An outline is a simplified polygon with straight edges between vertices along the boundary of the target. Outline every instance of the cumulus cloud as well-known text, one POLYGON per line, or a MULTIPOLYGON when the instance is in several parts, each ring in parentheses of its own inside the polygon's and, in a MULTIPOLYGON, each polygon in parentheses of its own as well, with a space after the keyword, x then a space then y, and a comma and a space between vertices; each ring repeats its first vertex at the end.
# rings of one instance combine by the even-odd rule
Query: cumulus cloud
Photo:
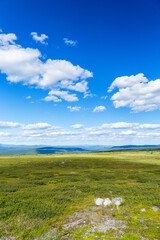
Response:
MULTIPOLYGON (((64 60, 55 60, 49 59, 44 62, 41 61, 41 54, 38 49, 28 48, 24 48, 14 42, 18 39, 15 34, 9 33, 11 34, 0 34, 0 71, 8 76, 6 78, 9 82, 16 83, 21 82, 26 85, 32 85, 38 88, 54 90, 56 88, 63 88, 80 92, 85 92, 87 89, 87 83, 86 79, 94 76, 90 71, 84 69, 79 66, 74 66, 71 62, 64 60)), ((68 98, 78 100, 78 99, 74 94, 70 94, 67 92, 62 92, 61 94, 57 93, 62 99, 68 99, 68 98), (63 98, 62 95, 65 97, 63 98), (70 95, 70 97, 67 96, 70 95)))
POLYGON ((76 46, 77 45, 77 41, 68 39, 69 38, 63 38, 65 44, 71 46, 76 46))
POLYGON ((73 145, 84 144, 104 144, 108 145, 141 144, 159 144, 160 138, 160 124, 147 123, 143 124, 137 123, 119 122, 111 123, 105 123, 99 126, 92 127, 88 128, 84 128, 82 124, 75 124, 71 126, 74 130, 64 129, 62 127, 54 126, 46 122, 42 123, 34 123, 26 124, 11 122, 0 122, 0 126, 6 130, 0 132, 0 142, 3 143, 20 144, 37 144, 60 145, 67 145, 69 141, 69 143, 73 145))
POLYGON ((102 124, 101 128, 105 128, 116 129, 131 128, 138 128, 139 124, 137 123, 133 123, 121 122, 118 122, 114 123, 108 123, 102 124))
POLYGON ((108 134, 106 135, 110 134, 110 132, 102 130, 92 130, 87 133, 90 135, 105 135, 108 134))
POLYGON ((76 132, 65 130, 58 131, 54 129, 54 131, 50 130, 50 131, 25 131, 21 133, 23 136, 28 137, 46 137, 50 138, 55 137, 69 135, 76 135, 79 133, 77 132, 76 132))
POLYGON ((88 87, 87 84, 88 86, 88 82, 87 82, 84 80, 80 82, 74 84, 73 82, 67 80, 63 80, 59 85, 61 88, 65 88, 71 90, 77 91, 78 92, 82 92, 82 93, 87 91, 88 87))
MULTIPOLYGON (((141 130, 160 130, 160 124, 156 124, 146 123, 145 124, 124 122, 116 122, 114 123, 105 123, 100 126, 90 127, 91 128, 86 128, 87 131, 96 131, 108 129, 122 129, 141 130)), ((2 121, 0 121, 0 128, 20 128, 28 130, 44 130, 49 129, 49 131, 55 129, 53 130, 57 130, 60 127, 52 126, 51 124, 44 122, 40 123, 28 124, 24 124, 16 122, 2 121)), ((67 107, 71 112, 76 111, 80 111, 81 107, 79 106, 72 106, 74 107, 69 106, 67 107)), ((82 124, 75 124, 70 127, 76 128, 83 128, 82 124)))
MULTIPOLYGON (((117 141, 125 138, 127 141, 132 138, 133 138, 133 141, 140 139, 148 139, 150 136, 149 142, 146 144, 150 144, 150 142, 154 141, 154 138, 156 138, 160 137, 160 133, 158 132, 160 128, 160 124, 144 124, 136 123, 120 122, 116 122, 114 123, 105 123, 100 126, 90 127, 85 129, 88 133, 88 135, 95 136, 107 136, 109 140, 110 138, 112 141, 112 138, 117 139, 117 141), (153 131, 158 130, 155 132, 153 131)), ((125 144, 128 144, 128 142, 125 142, 125 144)), ((122 143, 119 144, 122 145, 122 143)), ((140 143, 143 144, 145 143, 140 143)))
POLYGON ((49 96, 48 96, 43 100, 47 101, 51 101, 58 102, 63 101, 57 97, 59 97, 65 100, 66 101, 71 102, 78 101, 78 99, 76 95, 77 94, 71 94, 67 91, 55 90, 53 90, 49 92, 49 96))
POLYGON ((81 124, 75 124, 71 126, 72 128, 77 129, 83 128, 83 125, 81 124))
POLYGON ((140 73, 140 74, 129 76, 125 76, 117 78, 114 81, 111 85, 108 91, 109 92, 113 91, 116 87, 117 92, 112 95, 111 99, 115 107, 115 108, 124 107, 130 107, 133 111, 137 112, 142 111, 151 111, 156 109, 160 109, 160 79, 149 81, 145 76, 144 78, 144 74, 140 73))
POLYGON ((142 133, 144 134, 139 133, 139 135, 146 136, 156 137, 160 137, 160 132, 155 132, 157 133, 153 132, 148 132, 150 133, 142 133))
POLYGON ((31 124, 25 125, 24 124, 23 129, 35 130, 33 129, 46 129, 51 128, 51 125, 47 123, 35 123, 37 124, 31 124))
POLYGON ((92 97, 90 98, 95 97, 96 97, 96 94, 91 93, 88 89, 84 94, 83 98, 85 99, 89 97, 92 97))
POLYGON ((72 112, 76 111, 80 111, 81 107, 79 106, 73 106, 75 107, 68 106, 67 108, 72 112))
POLYGON ((0 34, 0 46, 6 46, 6 47, 10 44, 15 45, 15 40, 17 40, 17 36, 15 34, 11 33, 7 34, 0 34))
POLYGON ((143 76, 145 75, 141 73, 136 75, 134 75, 136 76, 132 75, 128 77, 129 76, 124 76, 116 78, 113 82, 109 88, 108 92, 110 92, 115 88, 119 88, 119 89, 127 87, 131 87, 135 84, 141 82, 148 82, 147 78, 143 76))
POLYGON ((120 134, 123 135, 134 135, 138 132, 132 130, 128 130, 126 131, 121 131, 120 134))
POLYGON ((101 112, 107 109, 106 108, 105 106, 98 106, 94 108, 93 111, 94 112, 101 112))
POLYGON ((143 130, 159 130, 160 128, 160 124, 142 124, 136 123, 120 122, 116 122, 114 123, 105 123, 100 126, 90 127, 91 128, 86 128, 87 131, 96 131, 108 129, 126 129, 143 130))
POLYGON ((41 34, 39 37, 37 33, 38 32, 31 32, 31 35, 36 42, 40 42, 42 44, 48 44, 44 41, 49 38, 48 37, 46 34, 41 34))
POLYGON ((94 131, 89 131, 89 135, 93 135, 97 136, 106 135, 109 137, 110 136, 118 136, 116 137, 125 136, 136 135, 137 132, 132 130, 123 131, 119 132, 119 131, 117 132, 113 131, 99 130, 92 130, 94 131))
POLYGON ((49 94, 48 96, 44 98, 44 101, 51 102, 49 101, 57 102, 61 102, 62 100, 57 97, 57 96, 49 94))
POLYGON ((139 129, 159 129, 160 128, 160 124, 140 124, 139 127, 139 129))
POLYGON ((11 122, 5 121, 7 122, 3 121, 0 121, 0 128, 12 128, 19 127, 22 125, 19 123, 15 122, 11 122))
POLYGON ((10 133, 2 132, 0 132, 0 137, 6 137, 12 135, 10 133))

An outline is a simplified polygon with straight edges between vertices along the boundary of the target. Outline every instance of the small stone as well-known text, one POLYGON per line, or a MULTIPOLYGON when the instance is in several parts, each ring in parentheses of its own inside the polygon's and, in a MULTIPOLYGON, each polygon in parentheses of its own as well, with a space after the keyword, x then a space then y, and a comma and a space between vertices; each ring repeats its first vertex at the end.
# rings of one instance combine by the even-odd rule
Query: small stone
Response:
POLYGON ((157 206, 153 206, 152 209, 153 211, 157 212, 159 209, 159 207, 157 206))
POLYGON ((121 205, 122 201, 123 201, 122 198, 115 198, 112 200, 112 204, 113 203, 118 206, 121 205))
POLYGON ((103 203, 104 206, 108 206, 113 203, 112 202, 109 198, 106 198, 103 203))
POLYGON ((144 212, 147 210, 144 208, 143 208, 139 211, 144 212))
POLYGON ((98 206, 103 205, 104 199, 100 198, 98 198, 95 200, 95 204, 98 206))
POLYGON ((139 218, 138 220, 140 223, 144 223, 144 219, 143 218, 139 218))

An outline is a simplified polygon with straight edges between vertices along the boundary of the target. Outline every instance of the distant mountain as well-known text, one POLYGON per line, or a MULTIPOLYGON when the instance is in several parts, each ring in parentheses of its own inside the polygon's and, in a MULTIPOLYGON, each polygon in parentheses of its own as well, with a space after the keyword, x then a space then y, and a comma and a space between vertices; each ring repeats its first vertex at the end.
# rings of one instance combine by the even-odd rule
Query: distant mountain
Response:
POLYGON ((37 148, 36 150, 37 154, 47 154, 60 153, 79 152, 87 152, 87 150, 82 148, 74 147, 44 147, 42 148, 37 148))
POLYGON ((124 149, 137 148, 149 148, 147 147, 151 148, 154 147, 152 148, 156 147, 160 147, 160 145, 125 145, 123 146, 115 146, 111 147, 112 149, 119 148, 117 149, 121 148, 124 149))
POLYGON ((0 144, 0 155, 26 155, 47 154, 66 153, 72 153, 91 152, 105 152, 120 151, 139 150, 160 150, 160 145, 133 145, 115 146, 95 145, 91 146, 87 145, 83 146, 84 145, 76 146, 55 146, 35 145, 10 145, 0 144))
POLYGON ((110 148, 105 150, 106 152, 121 151, 153 151, 160 150, 160 145, 125 145, 123 146, 114 146, 110 148))
POLYGON ((0 155, 24 155, 43 154, 47 154, 64 153, 81 152, 85 152, 98 151, 99 149, 103 150, 107 148, 103 146, 86 146, 88 147, 82 146, 44 146, 38 145, 40 146, 34 145, 29 146, 23 145, 8 145, 0 144, 0 155))

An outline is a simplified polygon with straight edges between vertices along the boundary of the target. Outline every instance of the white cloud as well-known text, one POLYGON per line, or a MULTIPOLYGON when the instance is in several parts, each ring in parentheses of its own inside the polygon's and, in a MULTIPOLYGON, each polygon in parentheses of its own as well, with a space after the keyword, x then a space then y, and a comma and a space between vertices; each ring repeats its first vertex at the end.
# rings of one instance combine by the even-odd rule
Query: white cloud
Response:
POLYGON ((0 132, 0 137, 6 137, 12 135, 10 133, 2 132, 0 132))
POLYGON ((0 34, 0 46, 6 46, 6 47, 10 44, 15 45, 15 40, 17 40, 17 36, 15 34, 11 33, 7 34, 0 34))
POLYGON ((71 102, 78 101, 78 96, 77 98, 76 94, 69 94, 69 92, 67 91, 56 90, 52 90, 49 92, 49 96, 48 96, 43 100, 48 101, 61 102, 62 100, 57 97, 59 97, 65 100, 66 101, 71 102))
POLYGON ((120 134, 123 135, 135 135, 136 133, 137 132, 132 130, 129 130, 125 131, 121 131, 120 134))
POLYGON ((106 135, 110 134, 110 132, 103 130, 93 130, 92 132, 92 130, 87 133, 90 135, 105 135, 108 134, 106 135))
POLYGON ((22 126, 18 123, 16 122, 11 122, 5 121, 7 122, 3 121, 0 121, 0 128, 12 128, 19 127, 22 126))
POLYGON ((115 88, 119 88, 119 89, 127 87, 131 87, 135 84, 141 82, 148 82, 147 78, 143 76, 145 75, 142 73, 140 73, 140 74, 128 76, 124 76, 116 78, 113 82, 109 88, 108 92, 110 92, 115 88))
MULTIPOLYGON (((157 133, 153 132, 155 133, 151 132, 153 133, 143 133, 142 135, 146 136, 159 137, 160 137, 160 132, 155 132, 157 133)), ((139 132, 139 134, 140 134, 140 133, 139 132)))
POLYGON ((139 129, 159 129, 160 128, 160 124, 140 124, 139 127, 139 129))
POLYGON ((22 135, 26 137, 46 137, 51 138, 57 136, 58 138, 58 136, 73 135, 77 135, 78 133, 76 132, 64 130, 60 131, 48 131, 50 132, 46 131, 40 132, 35 131, 37 132, 33 131, 26 131, 22 132, 22 135))
POLYGON ((26 99, 31 99, 31 96, 27 96, 26 99))
MULTIPOLYGON (((16 83, 21 82, 26 85, 32 85, 38 88, 51 90, 60 87, 81 92, 85 92, 87 88, 87 83, 86 79, 94 75, 89 71, 84 69, 79 66, 74 66, 71 62, 64 60, 55 60, 49 59, 45 62, 41 62, 41 54, 38 49, 28 48, 24 48, 21 46, 16 44, 15 41, 17 38, 15 34, 0 34, 0 68, 1 72, 6 74, 8 82, 16 83)), ((75 102, 79 99, 73 94, 66 93, 62 92, 60 98, 63 94, 67 96, 62 99, 74 98, 75 102)))
POLYGON ((64 38, 64 40, 63 38, 64 42, 66 45, 75 46, 77 45, 77 41, 68 39, 69 38, 64 38))
POLYGON ((116 131, 100 130, 93 130, 88 132, 89 135, 102 136, 107 136, 109 140, 110 139, 112 138, 110 137, 115 137, 113 138, 118 137, 116 138, 121 137, 134 136, 138 133, 137 132, 132 130, 120 131, 116 131))
POLYGON ((96 97, 96 94, 91 93, 88 89, 84 94, 83 98, 85 99, 89 97, 96 97))
POLYGON ((80 82, 74 84, 73 82, 67 80, 63 80, 63 82, 62 80, 59 86, 62 88, 67 88, 65 89, 73 90, 79 92, 86 92, 88 88, 88 82, 87 82, 84 80, 80 82))
POLYGON ((49 38, 48 37, 46 34, 41 34, 39 37, 37 33, 38 32, 31 32, 31 35, 36 42, 39 42, 43 44, 48 44, 44 41, 49 38))
POLYGON ((23 144, 34 144, 59 145, 78 145, 81 143, 91 145, 98 144, 103 145, 104 143, 107 145, 142 144, 160 144, 160 124, 147 123, 143 124, 137 123, 119 122, 111 123, 105 123, 99 126, 92 127, 88 128, 84 128, 82 124, 75 124, 71 126, 75 131, 71 131, 68 129, 63 129, 62 127, 54 126, 46 122, 42 123, 28 124, 24 124, 12 122, 0 122, 0 126, 5 129, 3 132, 0 132, 0 143, 23 144))
POLYGON ((32 130, 37 129, 46 129, 51 128, 51 125, 47 123, 35 123, 37 124, 32 124, 24 125, 23 128, 24 129, 32 130))
POLYGON ((58 98, 59 97, 52 95, 50 95, 44 98, 44 100, 48 102, 50 101, 57 102, 61 102, 62 100, 58 98))
POLYGON ((69 131, 59 131, 55 132, 50 132, 45 135, 48 136, 54 136, 57 135, 55 136, 68 135, 77 135, 78 133, 77 132, 69 131))
POLYGON ((75 124, 71 126, 72 128, 77 129, 83 128, 83 125, 81 124, 75 124))
POLYGON ((107 109, 106 108, 105 106, 98 106, 94 108, 93 111, 94 112, 101 112, 107 109))
POLYGON ((80 111, 81 107, 79 106, 73 106, 75 107, 68 106, 67 108, 72 112, 76 111, 80 111))
POLYGON ((142 124, 136 123, 120 122, 116 122, 114 123, 105 123, 100 126, 90 127, 91 128, 86 128, 87 131, 96 131, 108 129, 126 129, 143 130, 156 130, 160 129, 160 124, 142 124))
POLYGON ((148 124, 149 123, 145 124, 134 123, 122 122, 116 122, 114 123, 104 123, 100 126, 93 127, 87 128, 85 129, 88 131, 96 131, 108 129, 126 129, 143 130, 156 130, 160 129, 160 124, 150 124, 152 123, 148 124))
POLYGON ((107 96, 102 96, 101 99, 105 99, 106 100, 108 96, 106 95, 107 96))
POLYGON ((118 88, 118 90, 111 98, 115 107, 117 108, 122 107, 130 107, 133 111, 137 112, 142 111, 151 111, 156 109, 160 109, 160 79, 155 80, 153 81, 149 81, 145 76, 144 78, 144 74, 141 73, 134 76, 133 75, 129 77, 127 76, 116 78, 109 88, 108 92, 112 91, 116 88, 118 88))
POLYGON ((117 122, 115 123, 110 123, 102 124, 101 128, 103 129, 104 128, 116 129, 131 128, 136 128, 140 125, 137 123, 133 123, 121 122, 117 122))

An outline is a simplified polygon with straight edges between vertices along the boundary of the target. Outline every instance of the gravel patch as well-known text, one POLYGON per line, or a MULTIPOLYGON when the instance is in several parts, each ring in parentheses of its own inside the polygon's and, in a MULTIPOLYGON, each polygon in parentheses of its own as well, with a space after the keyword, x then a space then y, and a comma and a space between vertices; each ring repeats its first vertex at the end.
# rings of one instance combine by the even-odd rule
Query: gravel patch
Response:
POLYGON ((65 230, 73 229, 71 230, 82 228, 88 226, 89 226, 89 229, 88 229, 86 234, 84 235, 87 236, 89 234, 97 232, 106 233, 110 230, 115 230, 116 237, 120 237, 124 235, 123 229, 125 229, 126 228, 125 221, 114 219, 112 216, 111 210, 100 207, 92 207, 90 208, 82 210, 84 211, 75 212, 75 214, 73 215, 68 216, 68 217, 65 221, 62 228, 65 230))

